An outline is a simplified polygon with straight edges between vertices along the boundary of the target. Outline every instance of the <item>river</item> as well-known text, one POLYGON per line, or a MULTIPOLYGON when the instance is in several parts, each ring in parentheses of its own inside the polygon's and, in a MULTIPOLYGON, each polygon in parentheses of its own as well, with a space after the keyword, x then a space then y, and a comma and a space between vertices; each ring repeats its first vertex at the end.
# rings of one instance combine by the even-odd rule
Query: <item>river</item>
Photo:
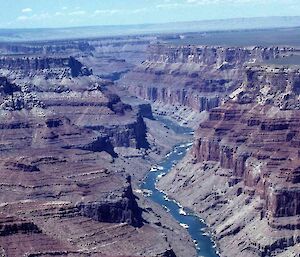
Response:
MULTIPOLYGON (((172 169, 172 167, 182 159, 190 148, 192 144, 189 142, 182 142, 174 147, 158 165, 152 168, 148 175, 142 183, 141 188, 142 189, 148 192, 153 192, 149 196, 150 199, 160 205, 176 219, 180 225, 187 229, 187 230, 194 241, 198 256, 209 257, 219 257, 216 250, 216 245, 207 233, 207 227, 203 221, 189 210, 184 208, 174 200, 168 198, 168 196, 156 188, 156 184, 158 180, 172 169)), ((182 127, 171 121, 160 117, 155 118, 164 123, 167 127, 179 134, 191 134, 194 132, 190 128, 182 127)))

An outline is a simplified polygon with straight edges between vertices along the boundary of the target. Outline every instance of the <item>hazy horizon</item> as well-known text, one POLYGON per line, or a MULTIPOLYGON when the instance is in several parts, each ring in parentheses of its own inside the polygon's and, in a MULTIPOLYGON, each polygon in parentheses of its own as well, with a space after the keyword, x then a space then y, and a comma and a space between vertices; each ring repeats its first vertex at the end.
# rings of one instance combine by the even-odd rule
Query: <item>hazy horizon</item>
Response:
POLYGON ((274 29, 283 31, 277 35, 285 35, 285 30, 294 29, 293 35, 297 37, 299 33, 300 23, 300 16, 284 17, 267 17, 245 18, 221 19, 216 20, 196 21, 177 22, 145 24, 119 25, 101 25, 72 27, 50 28, 27 28, 23 29, 19 28, 15 29, 0 29, 0 42, 6 42, 13 41, 18 42, 48 40, 75 39, 94 38, 116 36, 152 35, 182 33, 204 33, 228 31, 272 30, 274 29))
MULTIPOLYGON (((246 17, 226 18, 220 19, 216 19, 196 20, 176 21, 162 22, 142 23, 120 24, 102 25, 104 24, 94 25, 85 25, 71 26, 73 25, 68 26, 48 27, 34 27, 30 28, 22 27, 8 28, 0 27, 0 30, 8 30, 6 31, 13 30, 33 30, 31 31, 45 29, 45 30, 68 29, 74 29, 100 27, 121 27, 144 26, 154 26, 159 25, 180 24, 184 24, 214 22, 219 22, 226 21, 224 22, 233 21, 248 21, 261 19, 300 19, 300 13, 299 15, 291 16, 268 16, 246 17)), ((288 27, 300 27, 300 20, 299 20, 299 24, 290 24, 290 26, 288 26, 285 24, 282 25, 282 28, 288 27)), ((261 28, 267 29, 271 27, 265 24, 262 24, 261 28)), ((275 28, 280 28, 280 24, 275 24, 278 25, 273 27, 275 28)), ((290 20, 285 20, 288 21, 290 20)))
POLYGON ((298 16, 300 12, 300 2, 296 0, 288 0, 284 1, 274 0, 172 0, 146 0, 142 1, 134 0, 89 1, 88 3, 82 0, 64 0, 40 1, 32 0, 12 1, 0 0, 1 6, 0 29, 56 28, 98 26, 138 25, 143 24, 156 24, 178 22, 201 21, 243 18, 270 17, 289 17, 298 16))

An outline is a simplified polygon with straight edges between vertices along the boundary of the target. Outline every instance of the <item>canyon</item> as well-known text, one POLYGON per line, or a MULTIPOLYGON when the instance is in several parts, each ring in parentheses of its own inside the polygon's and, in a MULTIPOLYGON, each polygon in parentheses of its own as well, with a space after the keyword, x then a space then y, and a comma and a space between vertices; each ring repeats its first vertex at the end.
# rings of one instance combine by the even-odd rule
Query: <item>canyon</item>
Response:
POLYGON ((185 229, 161 207, 151 201, 139 186, 152 166, 164 157, 176 143, 192 139, 187 136, 178 135, 154 117, 164 117, 196 129, 192 148, 180 163, 158 181, 157 187, 205 221, 222 257, 244 256, 255 257, 261 256, 298 257, 300 250, 300 214, 299 119, 300 68, 296 65, 279 65, 272 62, 299 54, 299 48, 291 46, 249 46, 241 47, 227 46, 173 45, 167 42, 162 35, 144 35, 91 39, 38 42, 0 43, 0 128, 1 132, 0 151, 1 159, 0 168, 0 253, 4 256, 93 256, 114 257, 119 256, 176 257, 197 256, 194 243, 185 229))
MULTIPOLYGON (((114 256, 150 256, 163 257, 176 256, 174 252, 194 256, 193 244, 184 230, 172 219, 167 221, 166 214, 146 199, 142 193, 135 193, 138 183, 153 163, 171 146, 174 139, 170 139, 169 145, 154 144, 150 137, 153 133, 149 127, 160 127, 152 118, 151 106, 143 102, 132 105, 123 102, 115 92, 113 82, 95 75, 93 69, 83 64, 78 56, 57 54, 56 49, 65 49, 56 45, 54 54, 44 52, 45 48, 35 46, 31 48, 8 48, 18 52, 8 54, 2 57, 0 62, 1 138, 0 150, 1 158, 1 231, 0 242, 1 256, 114 256), (147 128, 146 123, 151 123, 147 128)), ((164 137, 176 137, 165 128, 162 128, 164 137)), ((76 53, 88 50, 79 48, 76 53)))
MULTIPOLYGON (((200 124, 197 130, 193 147, 183 162, 177 165, 172 172, 163 177, 159 183, 159 188, 196 213, 207 222, 213 235, 217 241, 221 252, 221 256, 237 256, 241 253, 245 256, 298 256, 299 250, 299 194, 300 190, 299 183, 298 161, 299 105, 299 67, 291 67, 268 65, 262 63, 266 60, 280 58, 280 54, 295 51, 291 49, 287 51, 276 49, 276 55, 263 55, 261 59, 257 58, 257 48, 252 48, 257 61, 252 61, 241 57, 242 67, 236 63, 232 65, 238 70, 240 81, 233 76, 229 77, 235 85, 228 90, 221 87, 227 94, 218 96, 222 98, 222 104, 216 108, 208 109, 208 118, 200 124)), ((174 54, 163 62, 167 65, 174 60, 174 54)), ((174 52, 179 56, 183 56, 179 48, 174 52)), ((186 57, 182 63, 189 62, 190 54, 186 57)), ((212 62, 219 67, 218 58, 212 62)), ((195 59, 201 63, 202 56, 195 59)), ((203 78, 207 75, 202 73, 203 78)))

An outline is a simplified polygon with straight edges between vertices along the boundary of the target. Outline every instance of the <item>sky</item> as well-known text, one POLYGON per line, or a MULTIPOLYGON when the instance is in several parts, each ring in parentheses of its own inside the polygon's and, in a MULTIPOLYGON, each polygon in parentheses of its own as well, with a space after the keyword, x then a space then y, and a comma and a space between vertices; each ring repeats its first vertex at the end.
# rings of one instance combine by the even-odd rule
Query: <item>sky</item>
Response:
POLYGON ((0 0, 0 28, 37 28, 60 27, 69 27, 99 25, 119 25, 176 22, 235 18, 277 16, 295 16, 300 15, 300 0, 0 0))

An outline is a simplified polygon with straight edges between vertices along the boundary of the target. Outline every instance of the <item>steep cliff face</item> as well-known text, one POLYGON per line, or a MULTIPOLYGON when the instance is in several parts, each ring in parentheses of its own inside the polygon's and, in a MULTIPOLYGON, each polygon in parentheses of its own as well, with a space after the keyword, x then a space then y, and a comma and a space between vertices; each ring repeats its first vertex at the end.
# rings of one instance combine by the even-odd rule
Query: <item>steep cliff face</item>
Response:
POLYGON ((35 54, 46 54, 48 55, 62 53, 64 54, 68 52, 89 52, 94 50, 94 47, 89 44, 86 40, 82 40, 78 41, 68 41, 52 42, 34 43, 36 44, 28 43, 1 43, 0 45, 0 49, 4 52, 8 54, 28 54, 26 55, 35 54))
POLYGON ((26 56, 22 57, 6 56, 8 57, 0 57, 0 68, 2 73, 4 72, 10 74, 14 72, 20 76, 28 76, 32 77, 38 75, 44 75, 48 77, 63 76, 77 77, 81 75, 82 76, 88 76, 92 74, 92 71, 83 66, 80 62, 73 57, 36 57, 30 57, 26 56))
POLYGON ((200 125, 198 136, 193 149, 193 154, 197 162, 210 161, 214 161, 219 162, 221 168, 231 170, 228 174, 232 186, 236 182, 243 181, 244 185, 249 191, 249 187, 265 201, 265 211, 272 217, 282 217, 299 215, 299 194, 298 153, 297 139, 299 135, 298 129, 300 120, 298 119, 299 111, 278 111, 274 116, 270 113, 277 111, 269 106, 261 107, 255 107, 251 105, 240 107, 239 105, 227 103, 224 107, 212 110, 208 121, 200 125))
POLYGON ((110 198, 103 202, 81 203, 76 206, 78 208, 82 215, 91 218, 96 221, 114 223, 126 223, 137 227, 141 227, 143 223, 143 220, 141 215, 142 211, 138 206, 135 200, 135 197, 132 191, 131 182, 131 178, 127 176, 127 184, 122 193, 118 195, 116 194, 110 195, 110 198))
POLYGON ((196 63, 207 66, 215 65, 219 66, 222 65, 222 68, 228 68, 231 66, 243 66, 247 62, 259 62, 271 59, 277 58, 281 55, 293 50, 293 48, 284 48, 272 47, 268 48, 262 47, 245 48, 233 47, 204 46, 168 46, 154 45, 149 48, 150 54, 150 61, 160 62, 175 63, 196 63))
POLYGON ((110 141, 113 147, 124 147, 143 148, 147 148, 149 147, 148 143, 146 139, 146 131, 147 129, 143 119, 139 114, 137 119, 127 124, 116 126, 115 125, 111 126, 99 125, 101 124, 87 125, 86 127, 97 131, 103 134, 108 135, 111 139, 110 141))
POLYGON ((264 48, 260 47, 246 48, 213 47, 201 46, 171 46, 158 44, 149 46, 149 55, 148 59, 135 69, 124 76, 119 83, 125 87, 132 93, 140 97, 156 102, 160 102, 173 105, 182 105, 190 107, 199 112, 219 106, 225 97, 242 83, 243 79, 244 65, 247 63, 255 63, 277 58, 281 56, 286 55, 294 50, 291 48, 264 48))
POLYGON ((299 95, 297 87, 300 76, 297 68, 257 66, 246 69, 245 82, 231 94, 229 99, 221 106, 210 111, 208 120, 200 124, 190 156, 169 175, 161 181, 161 188, 166 188, 175 197, 181 200, 189 198, 187 205, 202 215, 212 227, 219 242, 223 256, 238 256, 241 252, 246 256, 276 256, 284 253, 288 256, 297 256, 292 254, 300 243, 300 226, 299 222, 300 208, 299 152, 300 124, 298 103, 299 95))

